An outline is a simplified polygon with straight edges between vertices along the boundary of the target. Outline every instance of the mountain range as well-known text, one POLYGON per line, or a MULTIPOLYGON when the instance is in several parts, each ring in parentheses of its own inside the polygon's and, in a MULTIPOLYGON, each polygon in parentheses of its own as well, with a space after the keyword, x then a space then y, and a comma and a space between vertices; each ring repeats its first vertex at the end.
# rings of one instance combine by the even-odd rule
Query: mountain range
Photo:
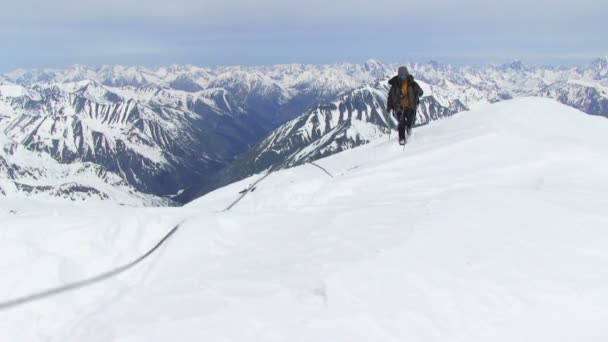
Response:
MULTIPOLYGON (((208 68, 192 66, 176 66, 157 68, 114 66, 93 67, 77 66, 66 69, 20 70, 0 75, 0 195, 28 195, 59 197, 75 200, 87 199, 114 200, 133 205, 155 205, 187 202, 220 186, 272 168, 302 164, 366 143, 388 132, 395 123, 384 113, 388 77, 392 76, 398 65, 370 60, 361 64, 307 65, 297 64, 250 67, 239 66, 208 68)), ((531 66, 518 62, 480 67, 456 67, 433 62, 407 65, 425 92, 417 119, 421 125, 482 105, 516 97, 535 96, 550 97, 592 115, 608 116, 608 58, 601 58, 581 67, 531 66)))

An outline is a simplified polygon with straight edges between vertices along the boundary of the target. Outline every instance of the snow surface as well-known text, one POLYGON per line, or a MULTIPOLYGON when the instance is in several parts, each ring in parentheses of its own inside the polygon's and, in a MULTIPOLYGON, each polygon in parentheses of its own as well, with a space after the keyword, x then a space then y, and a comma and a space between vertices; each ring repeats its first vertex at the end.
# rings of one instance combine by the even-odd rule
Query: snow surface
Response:
POLYGON ((230 212, 218 212, 238 197, 238 192, 258 179, 259 175, 217 190, 183 208, 140 208, 70 205, 0 197, 0 270, 0 300, 81 278, 123 263, 149 248, 178 221, 186 220, 180 231, 160 253, 129 274, 94 287, 0 313, 0 341, 468 341, 606 341, 608 337, 608 211, 608 135, 608 120, 587 115, 548 99, 524 98, 492 104, 416 129, 405 150, 387 138, 317 161, 336 177, 332 178, 308 164, 272 174, 230 212))
POLYGON ((9 97, 19 97, 24 95, 27 94, 27 90, 23 87, 19 85, 0 85, 0 96, 9 97))

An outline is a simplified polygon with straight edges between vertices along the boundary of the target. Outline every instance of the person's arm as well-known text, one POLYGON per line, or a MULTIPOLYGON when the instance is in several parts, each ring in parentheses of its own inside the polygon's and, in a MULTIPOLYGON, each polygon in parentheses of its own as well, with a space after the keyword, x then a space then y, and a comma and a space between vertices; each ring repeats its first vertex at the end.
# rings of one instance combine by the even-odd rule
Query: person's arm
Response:
POLYGON ((410 87, 409 92, 408 90, 408 95, 410 107, 412 109, 415 111, 417 110, 417 104, 418 106, 416 92, 417 90, 416 83, 412 81, 412 82, 409 87, 410 87))
POLYGON ((387 101, 387 112, 389 112, 389 113, 394 109, 393 106, 393 88, 394 86, 392 84, 390 89, 389 89, 387 101))
POLYGON ((415 95, 415 99, 416 109, 420 101, 420 99, 423 95, 424 93, 422 89, 417 82, 414 81, 413 84, 413 88, 415 95))
POLYGON ((423 96, 424 95, 424 91, 423 90, 419 85, 417 82, 416 85, 418 92, 418 96, 419 98, 423 96))

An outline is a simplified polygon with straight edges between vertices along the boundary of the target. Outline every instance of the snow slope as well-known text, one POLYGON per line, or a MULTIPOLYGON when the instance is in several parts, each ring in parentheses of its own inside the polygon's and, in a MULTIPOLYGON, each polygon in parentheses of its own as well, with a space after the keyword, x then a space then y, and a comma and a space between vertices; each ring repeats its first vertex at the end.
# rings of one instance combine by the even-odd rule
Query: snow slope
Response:
POLYGON ((183 208, 138 208, 74 206, 0 199, 3 228, 0 232, 0 300, 86 276, 127 261, 147 249, 175 223, 187 220, 166 248, 135 271, 96 287, 0 313, 0 341, 23 341, 468 341, 606 341, 608 337, 608 267, 608 211, 608 137, 605 133, 608 122, 547 99, 523 98, 492 104, 419 128, 405 150, 384 139, 317 161, 335 176, 331 178, 310 164, 273 173, 230 212, 220 212, 260 175, 217 190, 183 208))

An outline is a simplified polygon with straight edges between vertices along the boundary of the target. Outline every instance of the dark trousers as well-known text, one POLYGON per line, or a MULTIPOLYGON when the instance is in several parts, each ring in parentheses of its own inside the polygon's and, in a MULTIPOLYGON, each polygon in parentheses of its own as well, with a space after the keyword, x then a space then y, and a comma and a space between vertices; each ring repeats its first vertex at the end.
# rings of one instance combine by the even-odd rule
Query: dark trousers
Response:
POLYGON ((415 110, 407 108, 402 111, 396 113, 396 117, 398 121, 398 125, 399 139, 401 140, 405 139, 405 134, 406 126, 409 131, 414 126, 416 118, 415 110))

